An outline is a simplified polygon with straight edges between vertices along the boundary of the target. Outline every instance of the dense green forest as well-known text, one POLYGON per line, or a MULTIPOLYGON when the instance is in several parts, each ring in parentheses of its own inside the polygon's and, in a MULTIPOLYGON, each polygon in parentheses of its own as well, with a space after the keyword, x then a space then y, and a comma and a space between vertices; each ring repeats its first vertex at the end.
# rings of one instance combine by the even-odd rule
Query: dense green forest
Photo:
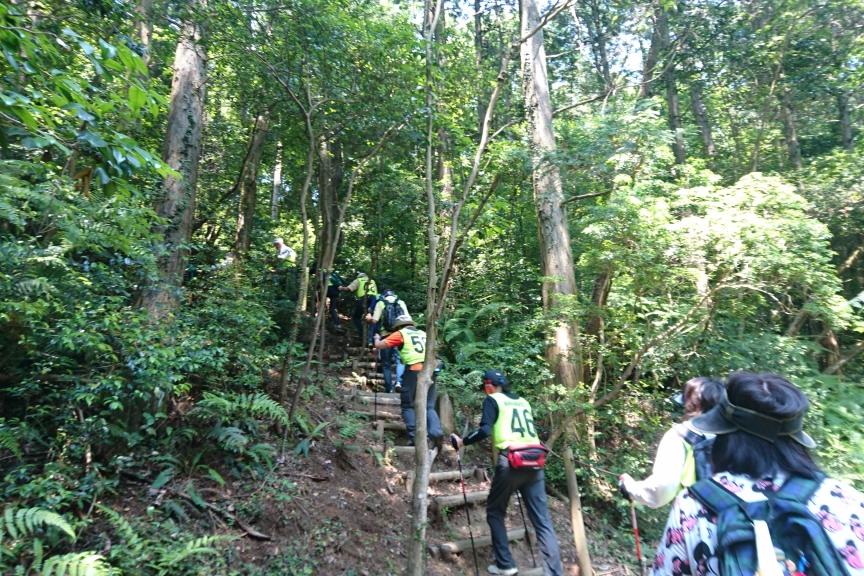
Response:
MULTIPOLYGON (((0 5, 0 489, 0 573, 245 574, 423 574, 426 503, 414 501, 406 555, 362 572, 316 570, 289 541, 269 561, 232 557, 236 538, 253 536, 240 519, 263 492, 292 507, 292 482, 274 485, 275 471, 289 460, 301 470, 327 436, 360 442, 356 420, 321 408, 340 394, 332 360, 351 338, 351 297, 342 299, 343 326, 329 324, 321 297, 329 270, 351 281, 360 270, 398 293, 429 337, 423 380, 428 382, 436 356, 446 363, 437 386, 454 401, 458 432, 477 419, 481 370, 502 368, 532 404, 555 452, 546 475, 553 491, 568 492, 565 464, 575 464, 592 552, 606 539, 628 539, 626 510, 607 471, 639 473, 649 468, 657 435, 674 418, 668 398, 692 375, 723 376, 737 369, 780 372, 806 391, 812 403, 807 429, 819 441, 819 463, 836 476, 864 483, 864 142, 864 4, 859 0, 654 0, 520 0, 1 0, 0 5), (238 496, 236 508, 220 508, 222 529, 203 530, 200 516, 215 516, 207 494, 231 487, 238 496), (275 256, 276 236, 298 253, 290 268, 275 256)), ((649 540, 663 519, 661 512, 644 515, 649 540)))

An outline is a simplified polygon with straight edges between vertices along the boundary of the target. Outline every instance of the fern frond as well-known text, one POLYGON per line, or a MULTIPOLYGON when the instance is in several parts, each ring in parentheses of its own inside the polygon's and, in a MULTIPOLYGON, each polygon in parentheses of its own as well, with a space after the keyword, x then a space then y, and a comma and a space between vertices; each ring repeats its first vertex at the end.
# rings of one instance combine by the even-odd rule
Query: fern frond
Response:
POLYGON ((212 435, 223 449, 237 453, 243 452, 249 440, 245 433, 240 429, 236 427, 219 427, 213 430, 212 435))
POLYGON ((73 553, 51 557, 46 560, 41 572, 42 576, 109 576, 111 573, 111 568, 105 561, 104 557, 99 554, 91 552, 83 552, 81 553, 73 553))
POLYGON ((19 458, 22 457, 17 435, 15 431, 4 426, 4 422, 0 418, 0 449, 4 449, 10 452, 19 458))
POLYGON ((252 394, 221 394, 205 393, 203 398, 195 404, 197 411, 213 415, 223 420, 232 418, 243 417, 259 419, 263 418, 287 426, 288 422, 287 412, 280 404, 265 394, 259 392, 252 394))
POLYGON ((35 507, 24 509, 6 508, 0 522, 0 542, 4 534, 8 534, 11 538, 16 539, 35 534, 38 529, 45 527, 54 527, 66 534, 74 540, 76 535, 67 521, 60 515, 44 509, 35 507))
POLYGON ((234 540, 238 537, 231 535, 210 535, 194 539, 163 552, 159 561, 160 575, 168 574, 172 570, 176 569, 176 565, 181 561, 192 556, 207 554, 214 554, 219 552, 213 546, 220 543, 234 540))
POLYGON ((110 523, 133 557, 139 556, 144 548, 145 542, 126 518, 111 508, 106 506, 99 505, 98 507, 106 516, 110 523))

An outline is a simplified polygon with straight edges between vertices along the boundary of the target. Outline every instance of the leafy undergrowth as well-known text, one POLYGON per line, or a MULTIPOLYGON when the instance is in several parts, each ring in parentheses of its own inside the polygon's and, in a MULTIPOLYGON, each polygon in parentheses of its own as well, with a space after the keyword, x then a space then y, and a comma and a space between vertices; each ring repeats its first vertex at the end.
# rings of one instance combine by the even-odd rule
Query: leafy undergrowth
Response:
MULTIPOLYGON (((24 510, 21 514, 32 520, 17 534, 14 520, 3 544, 7 567, 15 557, 20 565, 39 572, 39 567, 66 562, 68 574, 80 568, 81 574, 204 575, 395 575, 404 573, 411 506, 404 476, 409 464, 375 454, 370 448, 375 443, 369 422, 352 412, 346 397, 351 387, 337 376, 340 365, 333 365, 302 395, 302 406, 287 437, 279 431, 288 421, 283 409, 264 394, 209 394, 198 400, 183 416, 200 431, 186 448, 165 456, 154 454, 144 464, 130 465, 117 472, 118 480, 75 516, 67 513, 71 526, 58 516, 24 510)), ((634 573, 632 538, 628 524, 611 527, 607 518, 626 519, 618 510, 584 506, 596 573, 607 575, 634 573)), ((433 544, 468 536, 465 513, 460 508, 430 521, 427 540, 433 544)), ((567 505, 555 497, 549 501, 568 573, 575 574, 575 555, 567 505)), ((456 576, 475 572, 470 552, 452 560, 430 557, 427 572, 431 576, 456 576)), ((465 466, 484 466, 489 457, 485 447, 473 447, 465 454, 465 466)), ((531 566, 531 553, 524 543, 512 546, 516 562, 523 567, 531 566)), ((473 533, 487 532, 483 507, 472 508, 473 533)), ((433 471, 456 469, 446 451, 436 462, 433 471)), ((522 523, 514 502, 510 506, 509 528, 520 528, 522 523)), ((480 549, 481 572, 490 561, 488 549, 480 549)), ((458 494, 458 483, 433 488, 458 494)), ((473 480, 472 488, 481 489, 484 483, 473 480)))
MULTIPOLYGON (((306 395, 300 437, 290 441, 266 473, 235 477, 219 471, 223 485, 202 467, 157 488, 126 483, 111 506, 149 529, 174 534, 236 536, 236 540, 223 544, 218 554, 205 555, 183 567, 183 573, 245 575, 283 574, 302 575, 396 575, 404 572, 410 502, 404 479, 405 464, 378 457, 366 448, 374 444, 371 427, 362 419, 350 413, 345 399, 348 389, 331 375, 306 395), (259 532, 266 540, 249 536, 232 516, 243 523, 248 532, 259 532)), ((599 574, 627 574, 622 564, 633 554, 627 531, 607 526, 599 510, 586 509, 595 568, 599 574)), ((566 565, 574 566, 575 558, 567 505, 554 497, 549 500, 566 565)), ((467 533, 464 512, 459 510, 429 524, 428 541, 439 542, 467 533)), ((473 573, 473 559, 467 554, 452 561, 430 557, 427 573, 431 576, 451 576, 473 573)), ((512 546, 520 566, 530 566, 530 554, 525 544, 512 546)), ((483 508, 472 509, 474 533, 486 530, 483 508)), ((466 465, 483 462, 487 454, 479 449, 466 455, 466 465)), ((519 527, 522 522, 511 504, 510 527, 519 527)), ((441 457, 435 469, 450 469, 455 464, 441 457)), ((488 562, 488 550, 480 550, 481 571, 488 562)), ((274 434, 269 440, 280 444, 281 438, 274 434)))

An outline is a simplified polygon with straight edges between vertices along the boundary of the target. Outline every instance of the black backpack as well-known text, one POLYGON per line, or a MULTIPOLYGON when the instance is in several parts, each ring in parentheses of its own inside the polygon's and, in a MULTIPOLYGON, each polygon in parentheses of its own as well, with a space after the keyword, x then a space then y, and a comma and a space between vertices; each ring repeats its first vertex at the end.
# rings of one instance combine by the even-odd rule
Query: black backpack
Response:
POLYGON ((790 477, 777 492, 763 491, 768 500, 753 502, 745 502, 724 488, 720 483, 713 479, 701 480, 689 489, 690 494, 716 516, 717 547, 716 552, 720 576, 753 575, 757 569, 753 520, 764 520, 767 524, 775 549, 782 551, 788 561, 795 565, 795 569, 809 576, 849 576, 843 560, 818 520, 810 511, 807 504, 811 496, 821 486, 824 476, 814 479, 790 477))
POLYGON ((695 431, 688 429, 683 439, 692 447, 695 464, 695 476, 697 481, 703 480, 709 478, 713 475, 713 469, 711 453, 715 437, 707 437, 695 431))
POLYGON ((403 312, 402 301, 397 297, 394 302, 389 302, 386 300, 382 300, 384 304, 384 309, 381 318, 383 324, 383 328, 388 332, 392 332, 392 328, 396 320, 403 312))

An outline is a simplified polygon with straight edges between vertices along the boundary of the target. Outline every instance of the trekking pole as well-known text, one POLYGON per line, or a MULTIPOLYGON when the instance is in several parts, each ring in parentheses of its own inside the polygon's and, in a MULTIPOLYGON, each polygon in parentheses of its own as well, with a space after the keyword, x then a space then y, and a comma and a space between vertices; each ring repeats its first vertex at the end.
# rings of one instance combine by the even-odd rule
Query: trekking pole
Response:
POLYGON ((640 569, 640 574, 643 576, 646 574, 644 561, 642 555, 639 531, 638 527, 635 504, 631 498, 630 503, 630 508, 631 522, 634 533, 636 554, 640 569))
POLYGON ((461 459, 461 454, 455 437, 451 434, 451 444, 456 452, 457 461, 460 478, 460 482, 464 501, 472 550, 475 567, 475 576, 480 576, 479 564, 474 540, 470 514, 470 509, 467 498, 467 494, 464 481, 464 477, 461 459))
POLYGON ((528 544, 529 550, 531 554, 533 566, 536 568, 537 564, 533 548, 529 534, 527 524, 525 517, 524 512, 522 505, 522 501, 520 492, 517 489, 516 493, 517 507, 518 507, 523 521, 523 525, 525 529, 526 536, 526 540, 528 544))

